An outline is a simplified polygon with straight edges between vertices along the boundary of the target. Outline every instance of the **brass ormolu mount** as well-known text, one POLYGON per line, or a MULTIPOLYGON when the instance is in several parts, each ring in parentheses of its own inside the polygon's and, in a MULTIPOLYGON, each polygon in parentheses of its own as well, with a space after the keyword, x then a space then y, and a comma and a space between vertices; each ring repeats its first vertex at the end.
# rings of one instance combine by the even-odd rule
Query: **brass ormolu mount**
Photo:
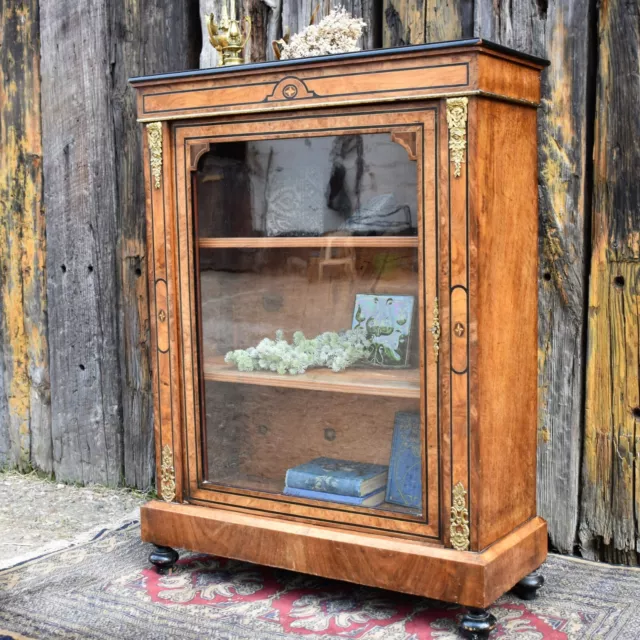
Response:
POLYGON ((236 18, 235 7, 235 0, 230 0, 230 13, 227 8, 227 0, 222 0, 221 18, 219 23, 215 23, 214 14, 206 15, 206 21, 210 42, 218 53, 218 66, 229 66, 243 64, 242 50, 250 37, 251 29, 251 21, 248 15, 244 17, 245 25, 244 34, 242 34, 239 22, 236 18))

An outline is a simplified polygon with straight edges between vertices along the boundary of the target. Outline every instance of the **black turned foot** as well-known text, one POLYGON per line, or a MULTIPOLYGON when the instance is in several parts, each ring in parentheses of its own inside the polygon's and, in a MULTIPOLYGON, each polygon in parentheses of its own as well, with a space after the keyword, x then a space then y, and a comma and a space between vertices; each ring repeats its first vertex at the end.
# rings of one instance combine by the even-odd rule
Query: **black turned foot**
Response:
POLYGON ((518 597, 523 600, 533 600, 536 596, 538 591, 544 584, 544 577, 536 571, 526 576, 513 587, 512 592, 518 597))
POLYGON ((149 554, 149 562, 155 566, 159 574, 169 574, 179 558, 179 554, 173 548, 155 545, 154 546, 154 550, 149 554))
POLYGON ((463 636, 471 640, 481 640, 489 637, 490 633, 496 628, 496 619, 491 613, 484 609, 479 609, 469 608, 460 621, 459 629, 463 636))

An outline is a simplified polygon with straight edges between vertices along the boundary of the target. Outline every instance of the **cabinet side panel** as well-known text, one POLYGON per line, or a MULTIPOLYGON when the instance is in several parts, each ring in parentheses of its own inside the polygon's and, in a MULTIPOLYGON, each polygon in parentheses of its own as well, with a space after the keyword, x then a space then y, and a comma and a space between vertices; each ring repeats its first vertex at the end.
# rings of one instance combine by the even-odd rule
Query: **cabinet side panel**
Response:
POLYGON ((536 109, 483 99, 478 99, 470 110, 475 135, 470 136, 471 178, 470 182, 471 212, 470 234, 477 251, 477 263, 472 275, 477 281, 470 287, 476 294, 477 343, 474 350, 475 362, 472 385, 477 391, 475 402, 478 420, 471 441, 472 469, 472 529, 476 530, 476 547, 481 550, 535 514, 537 387, 537 192, 536 109))

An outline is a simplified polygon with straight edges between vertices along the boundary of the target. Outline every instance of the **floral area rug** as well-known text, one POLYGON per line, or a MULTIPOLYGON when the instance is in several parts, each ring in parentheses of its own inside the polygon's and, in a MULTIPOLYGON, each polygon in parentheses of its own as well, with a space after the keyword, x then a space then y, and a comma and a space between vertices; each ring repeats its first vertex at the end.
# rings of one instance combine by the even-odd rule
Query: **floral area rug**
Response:
MULTIPOLYGON (((461 608, 420 598, 194 553, 183 553, 175 573, 160 577, 146 562, 151 547, 141 542, 136 522, 115 531, 105 531, 89 542, 31 560, 0 572, 0 638, 7 639, 185 640, 325 640, 338 638, 356 640, 456 640, 461 608)), ((491 609, 498 620, 498 627, 492 638, 504 640, 637 640, 640 636, 640 570, 608 566, 552 555, 543 569, 547 583, 535 602, 524 602, 507 593, 491 609)))

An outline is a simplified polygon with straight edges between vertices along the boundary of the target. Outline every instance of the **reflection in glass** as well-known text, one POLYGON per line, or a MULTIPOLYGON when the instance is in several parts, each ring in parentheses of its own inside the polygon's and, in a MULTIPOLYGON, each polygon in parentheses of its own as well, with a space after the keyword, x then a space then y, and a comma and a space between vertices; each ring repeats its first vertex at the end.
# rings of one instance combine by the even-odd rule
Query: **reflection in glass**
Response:
POLYGON ((200 237, 311 237, 334 233, 345 235, 415 235, 417 210, 416 163, 408 158, 406 149, 391 140, 390 133, 365 135, 329 136, 289 139, 215 143, 201 161, 197 176, 200 216, 200 237), (214 214, 222 208, 227 214, 222 217, 214 214))

